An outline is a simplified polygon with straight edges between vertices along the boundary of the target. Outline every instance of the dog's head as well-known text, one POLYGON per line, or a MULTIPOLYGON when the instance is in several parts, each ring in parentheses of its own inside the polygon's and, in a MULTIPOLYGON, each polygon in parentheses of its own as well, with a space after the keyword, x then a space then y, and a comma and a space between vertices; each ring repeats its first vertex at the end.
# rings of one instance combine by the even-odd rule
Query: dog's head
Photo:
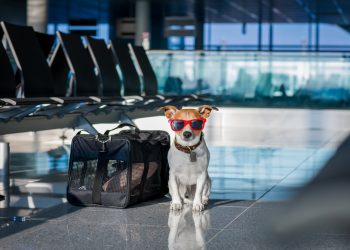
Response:
POLYGON ((166 106, 157 110, 160 111, 164 111, 165 116, 169 119, 170 124, 172 128, 175 132, 176 139, 179 144, 186 146, 194 145, 199 142, 201 133, 203 129, 207 118, 209 117, 212 110, 218 110, 215 106, 204 105, 194 109, 178 109, 174 106, 166 106))

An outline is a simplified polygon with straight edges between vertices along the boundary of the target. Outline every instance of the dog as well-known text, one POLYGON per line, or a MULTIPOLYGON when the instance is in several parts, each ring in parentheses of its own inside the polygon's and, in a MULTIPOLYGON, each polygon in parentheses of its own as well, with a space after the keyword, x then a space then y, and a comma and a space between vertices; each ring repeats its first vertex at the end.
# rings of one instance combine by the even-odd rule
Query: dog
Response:
POLYGON ((169 192, 172 199, 170 207, 171 210, 181 210, 183 203, 188 204, 192 204, 193 211, 202 211, 208 203, 211 187, 211 180, 208 174, 208 167, 210 158, 210 154, 204 139, 203 129, 207 118, 209 117, 212 110, 219 110, 215 107, 207 105, 203 105, 195 109, 178 109, 174 106, 167 106, 160 108, 168 119, 172 129, 175 131, 175 141, 171 146, 168 153, 168 161, 170 169, 169 174, 169 192))

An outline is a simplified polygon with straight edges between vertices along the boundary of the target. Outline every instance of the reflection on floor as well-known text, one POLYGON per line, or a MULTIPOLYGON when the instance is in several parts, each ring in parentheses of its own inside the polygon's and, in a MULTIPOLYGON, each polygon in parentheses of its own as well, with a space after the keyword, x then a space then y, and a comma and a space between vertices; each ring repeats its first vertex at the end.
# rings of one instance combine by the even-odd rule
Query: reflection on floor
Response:
MULTIPOLYGON (((259 224, 266 225, 266 218, 280 202, 290 198, 312 178, 335 151, 336 147, 349 132, 350 111, 333 111, 224 108, 209 118, 205 132, 206 140, 211 152, 210 175, 213 179, 212 200, 208 210, 200 214, 192 214, 191 209, 186 208, 178 213, 169 213, 169 201, 166 199, 150 202, 124 210, 74 207, 66 203, 65 192, 69 143, 76 130, 57 130, 7 135, 0 137, 0 141, 9 141, 11 146, 10 187, 0 189, 0 194, 10 198, 0 202, 0 238, 1 248, 7 249, 38 248, 62 248, 73 249, 78 248, 151 249, 201 249, 205 246, 209 249, 269 249, 282 247, 275 243, 262 242, 265 237, 259 230, 259 224)), ((346 234, 324 234, 320 233, 294 243, 290 248, 346 248, 350 235, 346 234)), ((143 129, 162 129, 170 131, 164 117, 137 120, 137 124, 143 129)), ((114 127, 110 125, 97 125, 100 131, 114 127)))

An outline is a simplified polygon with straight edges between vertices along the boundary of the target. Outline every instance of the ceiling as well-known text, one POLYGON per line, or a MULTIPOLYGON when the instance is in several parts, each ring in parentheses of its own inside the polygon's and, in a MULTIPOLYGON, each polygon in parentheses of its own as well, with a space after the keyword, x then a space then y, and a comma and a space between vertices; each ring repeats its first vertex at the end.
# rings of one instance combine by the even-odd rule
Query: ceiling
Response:
MULTIPOLYGON (((260 18, 260 12, 262 22, 310 22, 315 22, 319 19, 319 22, 336 24, 341 25, 350 25, 350 0, 196 0, 202 1, 205 9, 205 15, 207 20, 213 22, 259 22, 260 18)), ((167 14, 193 15, 193 8, 195 0, 164 0, 167 6, 167 14)))
MULTIPOLYGON (((161 4, 161 10, 165 16, 181 16, 194 17, 194 7, 197 2, 204 11, 205 18, 207 22, 224 22, 255 23, 260 21, 265 22, 281 22, 286 23, 297 22, 318 22, 336 24, 340 26, 350 26, 350 0, 148 0, 154 3, 161 4)), ((62 18, 62 12, 69 11, 71 17, 76 14, 80 15, 84 12, 84 16, 99 16, 100 18, 114 12, 121 14, 133 15, 136 0, 72 0, 56 1, 50 0, 51 13, 55 20, 62 18)))

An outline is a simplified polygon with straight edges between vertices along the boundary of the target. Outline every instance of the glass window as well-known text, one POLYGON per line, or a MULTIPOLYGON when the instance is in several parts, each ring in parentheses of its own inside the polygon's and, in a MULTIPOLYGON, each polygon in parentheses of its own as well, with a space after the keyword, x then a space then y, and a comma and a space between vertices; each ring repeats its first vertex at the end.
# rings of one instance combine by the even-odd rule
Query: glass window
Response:
POLYGON ((346 31, 340 27, 336 25, 324 24, 320 24, 320 38, 319 43, 320 41, 320 46, 325 45, 343 45, 350 46, 350 33, 346 31))
POLYGON ((255 49, 257 45, 258 38, 257 31, 257 24, 244 24, 246 25, 235 23, 206 23, 205 26, 205 30, 207 34, 211 34, 209 38, 208 35, 206 40, 205 38, 205 46, 209 47, 212 49, 223 49, 223 50, 227 49, 244 48, 251 49, 251 48, 255 49))
POLYGON ((294 24, 282 23, 277 23, 273 25, 273 34, 274 34, 273 38, 274 46, 275 48, 288 49, 288 48, 293 49, 306 49, 308 46, 308 29, 309 27, 307 23, 294 24))

